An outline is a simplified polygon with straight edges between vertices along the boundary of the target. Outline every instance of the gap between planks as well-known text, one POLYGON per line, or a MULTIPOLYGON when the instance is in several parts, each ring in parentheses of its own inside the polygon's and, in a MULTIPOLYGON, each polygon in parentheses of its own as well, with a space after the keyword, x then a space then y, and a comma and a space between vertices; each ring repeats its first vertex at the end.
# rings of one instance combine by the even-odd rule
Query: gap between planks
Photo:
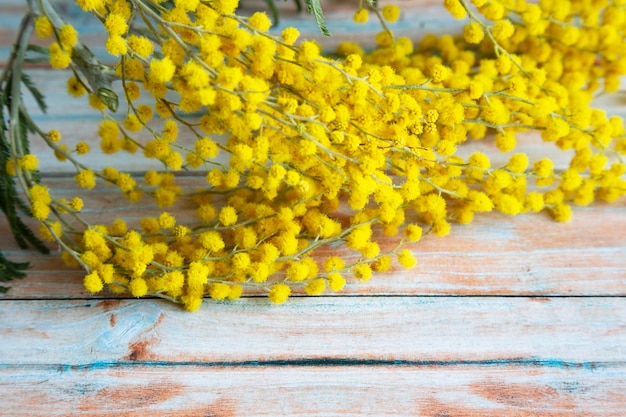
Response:
POLYGON ((361 367, 370 368, 378 367, 385 368, 393 367, 414 368, 443 368, 472 367, 486 368, 493 367, 538 368, 550 368, 570 370, 597 370, 619 368, 626 368, 626 361, 584 361, 578 362, 555 359, 526 358, 468 360, 429 360, 425 361, 415 360, 389 360, 338 358, 300 358, 258 361, 254 360, 246 361, 209 362, 197 361, 182 362, 172 361, 127 361, 97 362, 82 364, 10 364, 0 363, 0 370, 43 371, 69 372, 86 371, 161 368, 175 368, 179 369, 188 368, 248 368, 253 369, 279 367, 298 368, 357 368, 361 367))

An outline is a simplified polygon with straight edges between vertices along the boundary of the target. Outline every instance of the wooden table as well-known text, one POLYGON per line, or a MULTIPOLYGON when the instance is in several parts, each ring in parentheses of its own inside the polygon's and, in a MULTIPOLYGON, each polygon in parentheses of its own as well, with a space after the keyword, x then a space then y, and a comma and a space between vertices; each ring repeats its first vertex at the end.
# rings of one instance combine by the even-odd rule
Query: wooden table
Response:
MULTIPOLYGON (((350 283, 343 294, 293 298, 282 306, 273 306, 263 296, 249 296, 230 304, 207 300, 195 315, 161 300, 88 295, 82 287, 82 273, 64 267, 58 257, 19 250, 10 236, 4 217, 0 219, 0 248, 11 260, 32 262, 28 278, 12 284, 12 290, 0 300, 0 416, 84 415, 89 416, 387 416, 625 416, 626 408, 626 209, 624 201, 575 209, 573 222, 557 225, 545 215, 510 216, 482 215, 470 226, 456 226, 448 238, 427 237, 413 248, 420 259, 415 269, 379 274, 366 284, 350 283)), ((36 116, 43 127, 64 129, 75 142, 95 134, 97 121, 79 101, 52 101, 49 114, 36 116)), ((4 0, 0 8, 0 62, 6 59, 23 8, 22 0, 4 0)), ((400 22, 399 30, 440 28, 441 10, 432 7, 413 11, 400 22)), ((58 97, 68 74, 39 68, 29 71, 48 97, 58 97)), ((73 193, 72 179, 53 161, 43 161, 44 177, 54 193, 73 193)), ((145 207, 118 207, 115 193, 103 190, 89 202, 137 219, 145 207)), ((536 138, 529 137, 522 149, 535 154, 545 152, 536 138)), ((331 13, 331 29, 348 15, 340 9, 331 13)), ((607 111, 624 114, 624 107, 608 102, 607 111)), ((82 18, 70 7, 67 14, 80 26, 82 18)), ((335 31, 350 37, 349 29, 335 31)))

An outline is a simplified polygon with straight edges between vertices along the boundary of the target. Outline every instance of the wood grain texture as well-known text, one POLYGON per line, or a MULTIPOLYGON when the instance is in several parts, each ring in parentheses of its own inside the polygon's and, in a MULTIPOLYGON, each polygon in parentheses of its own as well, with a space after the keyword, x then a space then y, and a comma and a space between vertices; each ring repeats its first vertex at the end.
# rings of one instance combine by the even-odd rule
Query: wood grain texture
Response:
MULTIPOLYGON (((413 247, 420 261, 410 272, 396 268, 361 285, 351 281, 343 293, 320 297, 294 297, 285 305, 273 306, 257 293, 233 303, 207 302, 193 315, 163 301, 106 298, 107 294, 94 296, 83 291, 81 271, 68 270, 57 257, 19 250, 11 238, 4 218, 0 215, 0 250, 13 260, 32 263, 28 278, 12 283, 12 292, 0 298, 0 416, 222 417, 241 416, 410 416, 449 417, 622 416, 626 415, 626 204, 623 200, 613 205, 599 204, 574 210, 573 222, 559 225, 543 215, 509 217, 491 214, 477 217, 472 225, 455 227, 448 238, 427 237, 413 247)), ((138 172, 159 167, 143 158, 123 154, 101 159, 96 138, 98 115, 85 106, 85 100, 68 99, 64 93, 68 72, 34 68, 28 72, 51 100, 48 114, 32 113, 44 129, 60 128, 68 145, 87 139, 96 150, 83 161, 99 168, 114 163, 138 172)), ((405 13, 394 27, 396 34, 417 39, 427 32, 459 32, 461 23, 450 18, 436 0, 398 0, 405 13)), ((132 223, 159 210, 147 200, 133 206, 120 199, 118 193, 106 187, 82 194, 86 200, 85 216, 95 223, 123 216, 132 223)), ((333 38, 321 41, 328 51, 345 39, 372 43, 379 24, 355 25, 351 19, 356 1, 336 0, 323 3, 333 38)), ((79 193, 71 178, 73 167, 56 162, 37 140, 32 147, 40 158, 46 182, 57 197, 71 197, 79 193)), ((103 30, 69 0, 58 0, 62 10, 102 60, 111 61, 102 47, 103 30)), ((0 0, 0 67, 7 59, 26 0, 0 0)), ((520 139, 520 149, 535 159, 554 156, 557 168, 565 168, 570 155, 556 151, 533 134, 520 139)), ((285 16, 276 29, 296 24, 306 38, 319 37, 313 18, 296 12, 292 1, 277 1, 285 16)), ((495 154, 494 165, 504 164, 510 155, 497 153, 491 139, 464 146, 463 155, 478 151, 495 154)), ((597 103, 610 114, 626 115, 624 96, 614 96, 597 103)), ((265 6, 263 0, 242 0, 245 13, 265 6)), ((193 221, 191 207, 175 212, 182 223, 193 221)), ((180 183, 190 190, 202 179, 186 177, 180 183)))
POLYGON ((67 415, 129 416, 266 416, 270 415, 377 416, 621 416, 626 399, 626 333, 626 307, 620 299, 584 298, 480 298, 361 297, 355 298, 300 298, 278 308, 260 300, 246 300, 231 305, 207 303, 198 314, 185 313, 168 304, 150 301, 7 301, 0 303, 0 359, 0 389, 6 397, 0 415, 20 416, 67 415))
POLYGON ((399 363, 509 361, 550 366, 551 360, 566 366, 590 366, 594 363, 621 364, 626 361, 626 306, 621 298, 518 297, 300 297, 278 307, 263 299, 248 298, 232 303, 206 302, 198 313, 191 314, 169 303, 152 300, 94 300, 4 301, 0 304, 0 367, 111 366, 117 362, 176 363, 198 362, 223 365, 262 362, 278 365, 301 361, 327 360, 338 364, 342 361, 399 363))
POLYGON ((626 383, 624 366, 593 368, 577 367, 474 364, 436 364, 396 366, 283 366, 210 367, 195 364, 186 366, 116 366, 109 368, 61 368, 53 370, 24 369, 0 370, 0 387, 6 399, 0 414, 8 416, 86 416, 137 417, 152 416, 175 417, 296 416, 358 417, 366 416, 475 417, 579 417, 588 416, 623 417, 626 383))

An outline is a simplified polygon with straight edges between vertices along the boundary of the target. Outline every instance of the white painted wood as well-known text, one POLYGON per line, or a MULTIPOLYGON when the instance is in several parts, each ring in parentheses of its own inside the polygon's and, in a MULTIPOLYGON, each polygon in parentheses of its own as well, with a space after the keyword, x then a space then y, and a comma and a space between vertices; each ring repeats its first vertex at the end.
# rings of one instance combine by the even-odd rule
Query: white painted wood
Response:
POLYGON ((583 366, 588 362, 624 362, 626 357, 626 305, 621 298, 431 297, 302 297, 280 306, 274 306, 264 299, 245 299, 231 303, 206 301, 198 313, 191 314, 170 303, 152 300, 0 301, 0 366, 35 365, 94 365, 126 361, 182 363, 189 362, 234 363, 256 361, 339 360, 362 361, 405 361, 409 362, 442 361, 562 361, 583 366))
MULTIPOLYGON (((0 249, 13 260, 33 262, 28 279, 13 283, 11 292, 0 300, 0 416, 280 416, 524 416, 623 416, 626 403, 626 215, 623 202, 575 209, 574 222, 557 225, 544 216, 480 216, 471 226, 453 228, 452 236, 442 239, 429 236, 414 246, 420 262, 411 272, 398 270, 375 276, 367 284, 350 283, 344 293, 332 297, 294 298, 283 306, 272 306, 263 298, 248 297, 230 304, 209 301, 193 315, 163 301, 99 299, 83 291, 80 271, 68 271, 57 258, 19 251, 8 235, 5 219, 0 218, 0 249)), ((62 97, 67 73, 36 69, 28 70, 52 100, 49 115, 34 114, 45 129, 61 128, 69 145, 81 140, 95 141, 98 120, 81 101, 62 97)), ((397 34, 419 38, 425 31, 450 32, 458 29, 435 0, 403 0, 398 3, 408 10, 395 27, 397 34)), ((378 29, 376 23, 358 27, 350 21, 355 2, 337 1, 324 4, 335 38, 322 40, 329 50, 343 39, 371 40, 378 29)), ((148 202, 133 206, 120 202, 118 194, 106 188, 88 194, 86 213, 95 222, 122 214, 133 222, 155 210, 148 202), (105 214, 93 210, 103 206, 105 214)), ((5 61, 25 4, 24 0, 0 0, 0 63, 5 61)), ((70 178, 59 178, 58 173, 72 173, 72 167, 57 165, 38 142, 32 146, 40 158, 54 194, 72 196, 76 191, 70 178)), ((72 5, 72 0, 62 0, 63 8, 89 45, 101 44, 102 32, 72 5)), ((545 156, 556 157, 558 168, 566 167, 567 157, 530 135, 519 147, 534 159, 545 156)), ((318 36, 312 18, 290 12, 280 25, 297 23, 306 38, 318 36)), ((600 103, 609 113, 626 115, 624 95, 600 103)), ((139 172, 154 166, 125 156, 114 160, 139 172)), ((466 148, 494 153, 493 144, 483 140, 466 148)), ((90 164, 109 165, 96 152, 85 160, 90 164)), ((246 11, 262 8, 263 0, 245 1, 246 11)), ((184 221, 191 220, 189 211, 175 213, 184 221)), ((277 1, 280 7, 293 8, 293 3, 277 1)), ((95 53, 106 59, 102 46, 95 53)), ((506 154, 495 159, 506 162, 506 154)), ((189 187, 192 179, 182 180, 189 187)))
POLYGON ((187 365, 126 367, 118 366, 74 369, 58 368, 41 369, 37 368, 0 369, 0 386, 4 399, 0 415, 13 417, 28 416, 95 416, 128 417, 151 416, 168 417, 301 416, 342 417, 389 416, 458 417, 546 416, 550 417, 583 416, 623 417, 626 387, 623 367, 579 367, 507 365, 452 364, 413 366, 287 366, 278 368, 261 366, 239 367, 208 367, 201 364, 187 365))

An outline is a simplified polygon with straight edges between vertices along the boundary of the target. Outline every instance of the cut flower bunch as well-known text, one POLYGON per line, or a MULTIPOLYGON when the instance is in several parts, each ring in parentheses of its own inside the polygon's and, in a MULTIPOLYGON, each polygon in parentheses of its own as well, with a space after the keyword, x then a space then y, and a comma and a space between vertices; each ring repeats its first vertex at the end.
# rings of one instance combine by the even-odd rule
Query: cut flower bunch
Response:
MULTIPOLYGON (((358 24, 375 15, 382 23, 373 51, 345 41, 334 54, 324 54, 316 41, 299 39, 298 29, 290 27, 275 35, 265 12, 240 17, 237 0, 77 0, 78 6, 95 17, 106 29, 106 49, 117 64, 103 65, 80 41, 80 34, 60 17, 49 0, 32 0, 13 54, 2 76, 2 153, 4 198, 3 208, 20 243, 39 243, 15 214, 20 207, 41 222, 40 238, 60 244, 65 263, 85 269, 84 286, 91 292, 128 292, 136 297, 159 296, 197 311, 205 297, 234 301, 248 288, 263 288, 272 302, 281 304, 296 290, 311 295, 343 290, 347 280, 368 281, 373 273, 391 269, 396 262, 409 269, 416 263, 415 244, 424 234, 447 235, 453 223, 469 224, 475 214, 496 211, 510 215, 546 211, 557 221, 568 221, 574 205, 587 205, 598 199, 613 203, 626 193, 626 134, 622 120, 592 107, 593 96, 617 92, 626 68, 626 0, 541 0, 537 4, 520 0, 443 0, 443 5, 456 19, 466 19, 462 33, 413 39, 395 36, 391 30, 401 11, 395 6, 361 1, 353 17, 358 24), (41 131, 19 99, 22 86, 31 91, 43 108, 43 99, 21 69, 33 51, 42 53, 53 68, 70 70, 68 93, 88 102, 102 116, 96 141, 84 141, 71 148, 64 144, 65 131, 41 131), (87 193, 97 187, 116 187, 131 202, 152 200, 162 211, 131 226, 122 217, 105 224, 90 224, 81 214, 84 204, 80 194, 69 200, 53 196, 38 174, 38 159, 27 148, 30 140, 44 140, 56 157, 74 166, 76 183, 87 193), (110 167, 96 171, 82 161, 94 146, 108 155, 129 151, 160 162, 162 168, 137 177, 111 159, 110 167), (568 168, 558 172, 549 158, 532 159, 514 149, 524 132, 536 131, 546 144, 573 154, 568 168), (477 152, 463 158, 458 151, 467 140, 495 140, 497 151, 507 154, 507 164, 491 165, 492 156, 477 152), (205 185, 189 192, 179 185, 181 171, 200 174, 205 185), (193 206, 196 216, 193 224, 176 218, 177 210, 193 206), (28 46, 31 32, 51 43, 45 48, 28 46), (326 248, 344 245, 358 256, 341 257, 326 248), (21 202, 13 184, 23 187, 27 201, 21 202)), ((310 7, 323 26, 318 2, 310 7)))

